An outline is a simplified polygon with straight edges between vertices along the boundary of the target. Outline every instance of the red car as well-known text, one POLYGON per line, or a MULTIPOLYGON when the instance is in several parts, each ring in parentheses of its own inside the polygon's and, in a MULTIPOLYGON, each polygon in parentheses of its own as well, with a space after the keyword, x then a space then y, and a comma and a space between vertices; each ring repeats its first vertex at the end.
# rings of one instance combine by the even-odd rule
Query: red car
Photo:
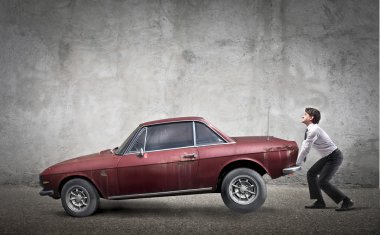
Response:
POLYGON ((298 150, 297 142, 271 137, 229 137, 206 120, 199 117, 183 117, 155 121, 143 123, 136 128, 120 147, 81 157, 61 162, 46 169, 40 175, 40 183, 43 189, 40 193, 41 197, 47 195, 55 199, 61 198, 62 205, 69 215, 79 217, 91 215, 97 210, 100 198, 113 200, 152 197, 220 192, 225 205, 235 211, 244 213, 253 211, 260 207, 265 201, 267 194, 266 186, 262 176, 267 173, 273 179, 291 173, 300 168, 295 166, 298 150))

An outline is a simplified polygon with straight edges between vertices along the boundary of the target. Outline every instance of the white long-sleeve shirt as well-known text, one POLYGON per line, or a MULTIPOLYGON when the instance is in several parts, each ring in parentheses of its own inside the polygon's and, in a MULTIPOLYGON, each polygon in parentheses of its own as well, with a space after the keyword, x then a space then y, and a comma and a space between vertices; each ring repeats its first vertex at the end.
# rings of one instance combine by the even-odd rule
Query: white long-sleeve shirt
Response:
POLYGON ((306 139, 302 142, 302 146, 298 156, 296 164, 301 166, 301 164, 306 157, 312 147, 314 147, 321 156, 322 157, 328 156, 330 154, 335 150, 337 149, 337 146, 333 143, 331 139, 327 134, 322 128, 320 128, 318 124, 310 124, 307 128, 307 134, 306 139))

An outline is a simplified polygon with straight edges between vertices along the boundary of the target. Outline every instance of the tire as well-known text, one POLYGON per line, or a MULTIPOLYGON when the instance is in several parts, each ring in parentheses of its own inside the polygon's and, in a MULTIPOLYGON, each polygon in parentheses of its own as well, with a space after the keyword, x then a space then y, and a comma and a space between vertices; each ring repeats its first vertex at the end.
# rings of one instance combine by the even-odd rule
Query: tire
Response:
POLYGON ((83 217, 92 215, 98 208, 99 204, 99 195, 97 191, 91 183, 83 179, 78 178, 68 181, 63 187, 61 193, 61 199, 62 205, 66 212, 68 214, 74 217, 83 217))
POLYGON ((236 212, 243 213, 247 213, 252 212, 260 208, 265 201, 267 196, 267 190, 266 185, 263 179, 260 174, 255 171, 251 169, 245 168, 237 168, 228 173, 224 178, 222 183, 221 190, 221 195, 224 202, 227 207, 236 212))

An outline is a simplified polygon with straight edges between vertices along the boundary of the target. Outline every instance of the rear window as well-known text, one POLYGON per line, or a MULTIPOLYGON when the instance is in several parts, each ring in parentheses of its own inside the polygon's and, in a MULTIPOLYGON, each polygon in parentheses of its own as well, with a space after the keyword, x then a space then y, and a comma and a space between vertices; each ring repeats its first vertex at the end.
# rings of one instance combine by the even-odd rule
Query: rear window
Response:
POLYGON ((205 124, 196 122, 195 124, 196 134, 196 144, 199 145, 205 145, 216 144, 225 143, 225 141, 221 138, 213 131, 207 126, 205 124))

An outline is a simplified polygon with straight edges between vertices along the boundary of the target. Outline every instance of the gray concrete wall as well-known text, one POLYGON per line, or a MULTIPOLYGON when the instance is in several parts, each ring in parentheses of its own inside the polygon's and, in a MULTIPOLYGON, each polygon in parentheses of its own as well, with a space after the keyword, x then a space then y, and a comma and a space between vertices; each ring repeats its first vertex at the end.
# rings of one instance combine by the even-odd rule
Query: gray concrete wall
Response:
MULTIPOLYGON (((270 107, 270 134, 281 138, 292 139, 301 144, 305 127, 300 121, 305 106, 318 107, 322 112, 322 125, 345 154, 345 160, 335 179, 337 184, 379 187, 379 2, 374 0, 356 1, 347 0, 333 1, 226 1, 166 1, 88 1, 82 0, 60 1, 48 0, 22 1, 6 0, 0 3, 0 183, 33 183, 41 170, 54 163, 79 155, 94 152, 119 145, 140 122, 162 118, 191 115, 203 116, 230 135, 266 135, 267 113, 270 107)), ((305 170, 298 176, 279 179, 275 183, 305 183, 305 170)), ((305 168, 309 168, 319 157, 312 151, 305 168)))

